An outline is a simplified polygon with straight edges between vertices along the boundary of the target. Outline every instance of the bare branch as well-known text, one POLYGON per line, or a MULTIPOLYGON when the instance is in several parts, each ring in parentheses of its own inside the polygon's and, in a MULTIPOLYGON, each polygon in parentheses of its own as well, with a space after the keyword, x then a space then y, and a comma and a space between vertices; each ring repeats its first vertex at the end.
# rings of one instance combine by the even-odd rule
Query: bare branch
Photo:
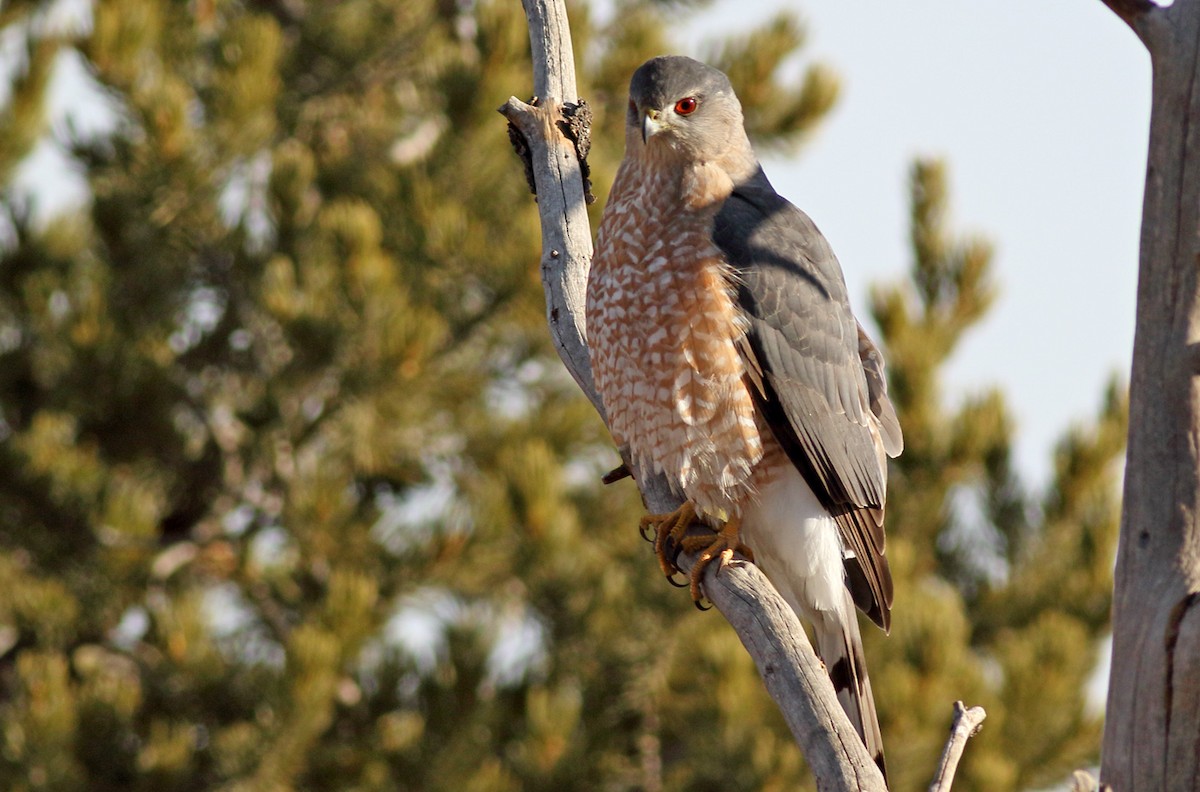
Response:
MULTIPOLYGON (((591 231, 587 216, 584 184, 580 164, 575 154, 574 144, 563 135, 557 123, 562 120, 560 99, 545 96, 532 106, 513 97, 499 110, 523 136, 527 146, 538 199, 542 230, 541 275, 547 303, 547 321, 559 356, 582 390, 603 417, 604 413, 592 380, 584 323, 586 284, 592 252, 591 231)), ((534 51, 535 74, 547 68, 544 59, 539 62, 537 47, 534 51)), ((535 43, 541 38, 534 31, 534 16, 530 14, 531 38, 535 43)), ((544 5, 536 0, 529 0, 527 6, 544 5)), ((561 86, 562 78, 553 80, 561 86)), ((551 78, 542 77, 548 85, 551 78)), ((575 88, 572 76, 570 89, 575 88)))
POLYGON ((929 792, 950 792, 956 770, 968 740, 978 732, 986 715, 984 709, 979 706, 968 708, 960 701, 956 701, 954 706, 955 712, 949 739, 943 752, 936 775, 929 788, 929 792))
POLYGON ((1150 0, 1102 0, 1110 9, 1125 21, 1129 22, 1133 19, 1142 14, 1151 12, 1158 7, 1150 0))
POLYGON ((1138 36, 1142 41, 1148 44, 1147 39, 1148 32, 1152 27, 1150 23, 1155 13, 1162 9, 1150 0, 1101 0, 1104 4, 1126 23, 1138 36))
POLYGON ((573 50, 565 4, 556 0, 522 0, 529 25, 533 66, 534 89, 537 96, 558 102, 573 101, 578 95, 576 84, 573 50))
POLYGON ((1069 792, 1112 792, 1112 788, 1108 785, 1100 784, 1098 780, 1089 772, 1082 770, 1076 770, 1072 775, 1072 784, 1069 792))

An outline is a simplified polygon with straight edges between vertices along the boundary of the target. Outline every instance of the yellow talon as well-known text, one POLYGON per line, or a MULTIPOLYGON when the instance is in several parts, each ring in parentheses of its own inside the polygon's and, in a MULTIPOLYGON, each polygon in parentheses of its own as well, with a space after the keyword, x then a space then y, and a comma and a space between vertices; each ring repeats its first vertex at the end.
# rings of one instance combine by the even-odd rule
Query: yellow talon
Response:
POLYGON ((667 559, 668 540, 675 549, 675 556, 680 551, 700 554, 689 575, 689 589, 694 602, 698 603, 704 598, 701 583, 707 565, 718 559, 718 573, 732 561, 735 552, 743 554, 753 562, 751 549, 740 543, 740 519, 736 517, 726 520, 713 536, 686 536, 687 531, 698 518, 694 504, 688 501, 671 513, 646 515, 640 522, 640 531, 649 541, 648 530, 653 528, 655 552, 664 575, 670 580, 680 571, 673 558, 667 559))
POLYGON ((647 539, 647 530, 653 528, 655 533, 654 540, 655 552, 664 575, 669 579, 679 570, 672 560, 666 558, 666 547, 668 538, 677 547, 681 546, 684 535, 697 516, 694 504, 686 500, 678 509, 667 514, 653 514, 643 517, 640 522, 640 530, 647 539))
POLYGON ((709 564, 716 560, 718 564, 717 571, 718 575, 732 560, 735 552, 741 552, 752 559, 752 553, 740 541, 740 518, 734 517, 726 521, 711 540, 708 536, 698 536, 686 537, 682 543, 683 551, 691 553, 699 552, 699 556, 696 560, 690 573, 690 589, 693 601, 699 603, 703 596, 701 583, 705 572, 709 564))

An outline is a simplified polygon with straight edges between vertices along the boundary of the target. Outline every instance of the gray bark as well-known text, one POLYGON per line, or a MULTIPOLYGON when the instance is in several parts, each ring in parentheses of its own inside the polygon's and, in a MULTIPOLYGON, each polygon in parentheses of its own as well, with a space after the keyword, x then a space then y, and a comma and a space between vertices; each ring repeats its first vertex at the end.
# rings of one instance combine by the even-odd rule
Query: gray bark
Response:
POLYGON ((954 703, 954 717, 950 731, 950 737, 945 747, 933 780, 928 788, 928 792, 949 792, 967 741, 979 731, 986 716, 985 711, 980 707, 967 708, 960 700, 954 703))
POLYGON ((1112 675, 1109 688, 1100 780, 1119 791, 1200 789, 1200 610, 1196 607, 1200 581, 1200 323, 1200 59, 1200 0, 1179 0, 1165 9, 1143 0, 1104 0, 1136 33, 1150 51, 1153 70, 1152 117, 1143 213, 1135 338, 1130 389, 1130 422, 1123 511, 1114 586, 1112 675))

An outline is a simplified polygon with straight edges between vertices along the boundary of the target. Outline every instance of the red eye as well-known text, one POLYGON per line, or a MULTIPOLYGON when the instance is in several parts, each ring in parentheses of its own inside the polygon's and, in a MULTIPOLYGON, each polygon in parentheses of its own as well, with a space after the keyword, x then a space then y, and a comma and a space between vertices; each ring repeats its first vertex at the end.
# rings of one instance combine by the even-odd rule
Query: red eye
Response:
POLYGON ((694 112, 698 106, 698 102, 696 98, 692 97, 687 97, 678 101, 675 105, 674 110, 679 115, 688 115, 694 112))

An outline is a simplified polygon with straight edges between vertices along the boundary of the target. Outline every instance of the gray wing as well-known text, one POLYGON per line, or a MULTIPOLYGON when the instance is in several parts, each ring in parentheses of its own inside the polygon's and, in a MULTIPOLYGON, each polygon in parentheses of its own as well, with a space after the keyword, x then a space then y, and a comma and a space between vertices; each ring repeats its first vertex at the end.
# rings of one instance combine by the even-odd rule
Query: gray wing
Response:
POLYGON ((896 455, 901 447, 900 431, 884 385, 882 359, 851 313, 841 270, 826 240, 807 216, 776 193, 760 170, 756 177, 736 189, 715 218, 714 239, 733 268, 739 304, 750 325, 743 349, 757 405, 786 453, 839 526, 846 551, 846 582, 858 607, 887 631, 894 588, 885 551, 883 523, 886 482, 886 452, 896 455))

